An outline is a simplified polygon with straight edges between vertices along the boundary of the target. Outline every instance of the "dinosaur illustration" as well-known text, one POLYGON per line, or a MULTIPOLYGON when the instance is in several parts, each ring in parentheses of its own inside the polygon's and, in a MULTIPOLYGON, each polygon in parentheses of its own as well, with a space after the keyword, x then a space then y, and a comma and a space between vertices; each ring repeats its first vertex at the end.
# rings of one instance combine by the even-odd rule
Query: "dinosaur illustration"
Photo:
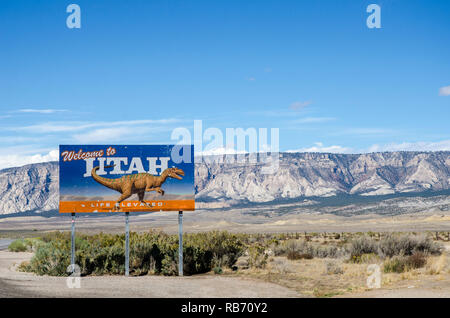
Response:
MULTIPOLYGON (((144 201, 145 192, 155 191, 164 196, 164 191, 161 187, 168 177, 182 180, 182 176, 184 176, 184 170, 177 168, 168 168, 163 171, 160 176, 155 176, 148 173, 144 173, 132 174, 113 179, 101 177, 95 172, 100 168, 95 166, 91 171, 91 175, 95 181, 111 189, 119 192, 122 194, 114 206, 114 210, 118 210, 121 202, 125 200, 134 194, 137 194, 140 202, 148 206, 150 205, 144 201)), ((111 168, 115 165, 105 166, 105 168, 111 168)))

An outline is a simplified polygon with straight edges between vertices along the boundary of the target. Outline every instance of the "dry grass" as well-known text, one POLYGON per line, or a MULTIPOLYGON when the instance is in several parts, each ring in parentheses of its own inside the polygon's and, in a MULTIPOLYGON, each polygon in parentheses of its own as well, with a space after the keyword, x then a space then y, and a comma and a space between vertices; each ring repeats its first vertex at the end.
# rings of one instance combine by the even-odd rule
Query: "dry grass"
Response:
MULTIPOLYGON (((367 268, 370 263, 377 263, 383 270, 383 259, 376 257, 363 257, 360 263, 349 262, 346 258, 321 258, 290 260, 284 256, 269 257, 266 267, 262 269, 251 268, 239 271, 232 275, 248 276, 274 283, 293 289, 304 295, 314 297, 331 297, 339 295, 348 295, 369 290, 366 284, 368 275, 367 268)), ((416 286, 425 283, 430 283, 442 280, 448 280, 450 275, 450 254, 448 250, 439 256, 427 256, 426 265, 420 268, 410 268, 402 273, 381 273, 381 287, 389 289, 408 288, 412 285, 416 286)))
POLYGON ((263 269, 250 269, 242 271, 236 275, 248 276, 260 279, 281 285, 293 289, 302 294, 319 297, 328 297, 336 295, 343 294, 353 291, 361 291, 365 289, 366 273, 367 265, 345 263, 343 259, 312 259, 290 260, 285 257, 277 257, 269 259, 267 266, 263 269))
POLYGON ((449 257, 445 254, 443 254, 439 256, 430 257, 428 260, 426 268, 426 273, 430 275, 450 274, 450 264, 449 257))

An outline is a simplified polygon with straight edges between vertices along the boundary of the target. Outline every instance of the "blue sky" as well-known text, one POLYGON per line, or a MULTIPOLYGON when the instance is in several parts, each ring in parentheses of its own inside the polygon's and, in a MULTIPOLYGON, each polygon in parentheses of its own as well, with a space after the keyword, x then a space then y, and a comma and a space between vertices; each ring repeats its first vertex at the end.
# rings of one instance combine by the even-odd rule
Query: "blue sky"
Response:
POLYGON ((169 137, 176 126, 192 129, 194 119, 203 120, 203 127, 232 128, 280 128, 280 150, 345 152, 349 153, 392 150, 450 150, 450 1, 357 0, 339 1, 232 1, 77 1, 44 1, 0 0, 0 148, 0 168, 56 159, 58 144, 113 143, 118 144, 173 143, 169 137), (381 6, 381 29, 368 29, 366 8, 371 2, 381 6), (81 7, 81 29, 68 29, 66 8, 72 2, 81 7))

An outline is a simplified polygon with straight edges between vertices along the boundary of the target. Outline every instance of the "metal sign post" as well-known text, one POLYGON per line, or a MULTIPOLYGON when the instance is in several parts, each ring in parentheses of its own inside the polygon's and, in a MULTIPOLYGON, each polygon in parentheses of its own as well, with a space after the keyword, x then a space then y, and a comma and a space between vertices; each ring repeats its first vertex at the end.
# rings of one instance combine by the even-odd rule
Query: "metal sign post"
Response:
POLYGON ((75 213, 103 213, 116 212, 125 213, 124 272, 127 277, 130 273, 130 250, 129 212, 179 211, 179 275, 183 276, 183 256, 182 217, 183 211, 195 211, 195 184, 194 145, 123 145, 106 144, 102 145, 59 145, 59 213, 70 213, 72 217, 72 234, 70 267, 80 269, 76 264, 75 245, 75 213), (145 202, 143 194, 150 189, 159 191, 161 196, 145 202), (117 173, 116 164, 120 165, 123 161, 125 171, 117 173), (114 164, 104 165, 106 159, 114 164), (182 153, 181 162, 178 154, 182 153), (75 201, 70 197, 78 197, 75 201), (121 204, 125 199, 127 204, 121 204), (165 192, 169 195, 162 196, 165 192))
POLYGON ((183 216, 183 211, 179 211, 178 219, 179 227, 179 276, 183 276, 183 226, 182 222, 183 216))
POLYGON ((71 265, 72 273, 76 272, 75 271, 75 213, 72 213, 71 228, 71 265))
POLYGON ((125 237, 125 276, 129 276, 129 212, 125 212, 125 232, 126 230, 125 237))

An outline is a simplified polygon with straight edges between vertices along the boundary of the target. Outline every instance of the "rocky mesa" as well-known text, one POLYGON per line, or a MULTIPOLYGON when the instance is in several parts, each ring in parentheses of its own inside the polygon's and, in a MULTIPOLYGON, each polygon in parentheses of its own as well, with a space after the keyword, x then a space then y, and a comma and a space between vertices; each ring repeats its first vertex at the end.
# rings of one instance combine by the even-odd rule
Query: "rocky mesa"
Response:
MULTIPOLYGON (((272 174, 261 173, 263 164, 237 163, 204 162, 196 164, 195 192, 199 207, 222 207, 240 203, 267 202, 279 199, 291 199, 315 196, 333 196, 341 193, 368 196, 432 190, 436 191, 450 189, 450 152, 392 152, 361 154, 299 153, 280 153, 279 169, 272 174)), ((58 162, 50 162, 0 170, 0 215, 28 211, 42 211, 58 209, 58 162)))

